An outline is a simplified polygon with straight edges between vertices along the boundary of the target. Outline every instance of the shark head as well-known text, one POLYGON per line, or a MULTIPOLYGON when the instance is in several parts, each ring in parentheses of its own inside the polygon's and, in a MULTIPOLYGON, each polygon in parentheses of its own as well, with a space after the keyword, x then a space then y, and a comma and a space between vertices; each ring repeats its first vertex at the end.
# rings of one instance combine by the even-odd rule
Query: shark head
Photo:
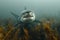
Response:
POLYGON ((33 12, 29 10, 30 11, 26 10, 24 12, 23 10, 20 20, 23 22, 33 22, 35 20, 35 16, 34 12, 33 12))

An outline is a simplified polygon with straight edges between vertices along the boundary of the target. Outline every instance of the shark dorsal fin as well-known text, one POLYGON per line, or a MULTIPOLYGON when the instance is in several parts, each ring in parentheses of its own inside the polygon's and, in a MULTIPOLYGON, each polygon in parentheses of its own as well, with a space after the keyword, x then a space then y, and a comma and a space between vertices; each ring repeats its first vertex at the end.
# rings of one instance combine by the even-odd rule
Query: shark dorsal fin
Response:
POLYGON ((24 10, 27 10, 27 7, 25 7, 24 10))

